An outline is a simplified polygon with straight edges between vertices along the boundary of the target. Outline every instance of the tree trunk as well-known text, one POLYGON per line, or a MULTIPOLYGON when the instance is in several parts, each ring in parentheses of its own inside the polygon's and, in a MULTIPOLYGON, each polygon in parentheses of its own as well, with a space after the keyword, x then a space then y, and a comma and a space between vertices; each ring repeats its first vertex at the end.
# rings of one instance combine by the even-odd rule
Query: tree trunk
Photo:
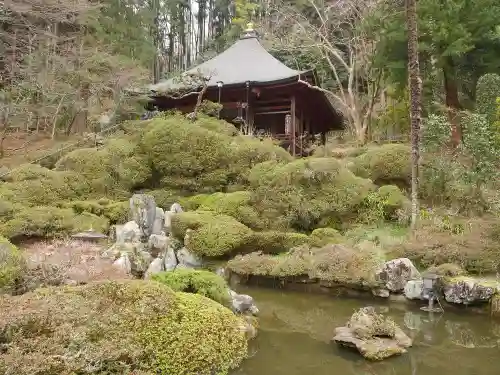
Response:
POLYGON ((408 63, 410 98, 411 141, 411 168, 412 172, 411 185, 411 226, 413 230, 416 228, 419 210, 418 192, 419 180, 419 162, 420 152, 419 147, 420 139, 421 108, 422 84, 419 67, 418 48, 417 11, 416 0, 406 0, 406 16, 408 35, 408 63))
POLYGON ((448 58, 446 66, 443 69, 445 92, 445 100, 447 108, 449 122, 451 126, 451 144, 455 149, 461 142, 461 127, 458 112, 461 107, 458 95, 458 87, 454 76, 455 72, 452 59, 448 58))

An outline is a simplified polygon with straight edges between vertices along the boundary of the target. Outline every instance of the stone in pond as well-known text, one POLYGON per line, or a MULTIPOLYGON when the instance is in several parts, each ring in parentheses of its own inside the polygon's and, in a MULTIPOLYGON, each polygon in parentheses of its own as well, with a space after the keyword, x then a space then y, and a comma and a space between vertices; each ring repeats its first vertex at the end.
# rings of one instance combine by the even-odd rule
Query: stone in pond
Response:
POLYGON ((385 288, 392 292, 402 292, 408 281, 416 279, 421 279, 421 276, 419 272, 413 264, 408 258, 399 258, 387 262, 377 271, 376 276, 377 280, 385 284, 385 288))
POLYGON ((253 298, 251 296, 243 294, 239 294, 229 289, 230 296, 231 298, 233 311, 238 313, 245 314, 257 315, 259 311, 257 307, 254 302, 253 298))
POLYGON ((404 295, 407 299, 414 300, 418 299, 422 300, 426 300, 430 299, 428 294, 424 292, 423 284, 423 280, 419 279, 420 280, 412 280, 408 281, 404 288, 404 295))
POLYGON ((496 292, 498 286, 496 281, 483 281, 468 277, 462 277, 447 278, 444 279, 444 288, 443 290, 446 301, 450 303, 461 304, 467 305, 471 304, 488 302, 496 292))
POLYGON ((347 326, 335 328, 335 337, 331 340, 344 347, 354 348, 367 359, 376 361, 385 359, 395 355, 406 353, 406 349, 412 345, 412 341, 396 324, 393 320, 375 312, 374 307, 365 307, 354 313, 346 325, 347 326))

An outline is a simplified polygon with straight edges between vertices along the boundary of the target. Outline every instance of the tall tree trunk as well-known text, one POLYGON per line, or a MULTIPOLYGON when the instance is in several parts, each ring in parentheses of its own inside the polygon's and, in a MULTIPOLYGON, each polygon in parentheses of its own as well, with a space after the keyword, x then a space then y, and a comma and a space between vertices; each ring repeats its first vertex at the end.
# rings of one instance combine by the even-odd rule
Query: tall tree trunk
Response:
POLYGON ((411 226, 414 230, 417 224, 419 209, 418 193, 419 179, 419 165, 420 151, 419 147, 420 139, 421 107, 422 85, 420 74, 418 52, 417 6, 415 0, 406 0, 406 18, 408 34, 408 63, 410 98, 411 141, 411 168, 412 172, 411 193, 411 226))
POLYGON ((443 69, 445 94, 445 100, 447 108, 449 122, 451 126, 451 144, 455 149, 461 142, 461 127, 458 112, 461 107, 458 95, 458 88, 455 77, 455 71, 452 59, 447 57, 446 65, 443 69))

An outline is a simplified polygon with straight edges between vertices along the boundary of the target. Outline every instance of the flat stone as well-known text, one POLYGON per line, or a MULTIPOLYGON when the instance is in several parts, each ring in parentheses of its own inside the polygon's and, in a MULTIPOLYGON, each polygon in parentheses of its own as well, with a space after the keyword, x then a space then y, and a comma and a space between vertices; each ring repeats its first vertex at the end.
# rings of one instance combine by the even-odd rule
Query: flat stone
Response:
POLYGON ((387 298, 390 296, 390 292, 386 289, 379 288, 375 289, 371 289, 373 290, 371 291, 373 295, 378 297, 387 298))

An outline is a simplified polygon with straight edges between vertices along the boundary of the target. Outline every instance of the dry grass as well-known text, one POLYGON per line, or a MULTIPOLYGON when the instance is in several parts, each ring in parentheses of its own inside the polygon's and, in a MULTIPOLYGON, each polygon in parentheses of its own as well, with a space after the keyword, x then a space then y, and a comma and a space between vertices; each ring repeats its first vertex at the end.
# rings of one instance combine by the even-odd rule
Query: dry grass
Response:
POLYGON ((93 281, 130 279, 130 276, 113 266, 113 259, 102 258, 101 254, 104 249, 99 245, 81 241, 55 241, 51 242, 38 242, 31 244, 24 249, 23 254, 27 260, 28 270, 25 280, 25 290, 31 290, 40 286, 59 285, 64 283, 79 284, 85 284, 93 281))
POLYGON ((392 257, 407 257, 420 266, 424 268, 441 265, 447 263, 452 263, 471 273, 478 274, 497 273, 500 265, 500 220, 493 218, 476 218, 470 219, 461 219, 457 218, 445 226, 438 225, 434 222, 423 222, 421 227, 408 241, 394 247, 391 251, 392 257))

